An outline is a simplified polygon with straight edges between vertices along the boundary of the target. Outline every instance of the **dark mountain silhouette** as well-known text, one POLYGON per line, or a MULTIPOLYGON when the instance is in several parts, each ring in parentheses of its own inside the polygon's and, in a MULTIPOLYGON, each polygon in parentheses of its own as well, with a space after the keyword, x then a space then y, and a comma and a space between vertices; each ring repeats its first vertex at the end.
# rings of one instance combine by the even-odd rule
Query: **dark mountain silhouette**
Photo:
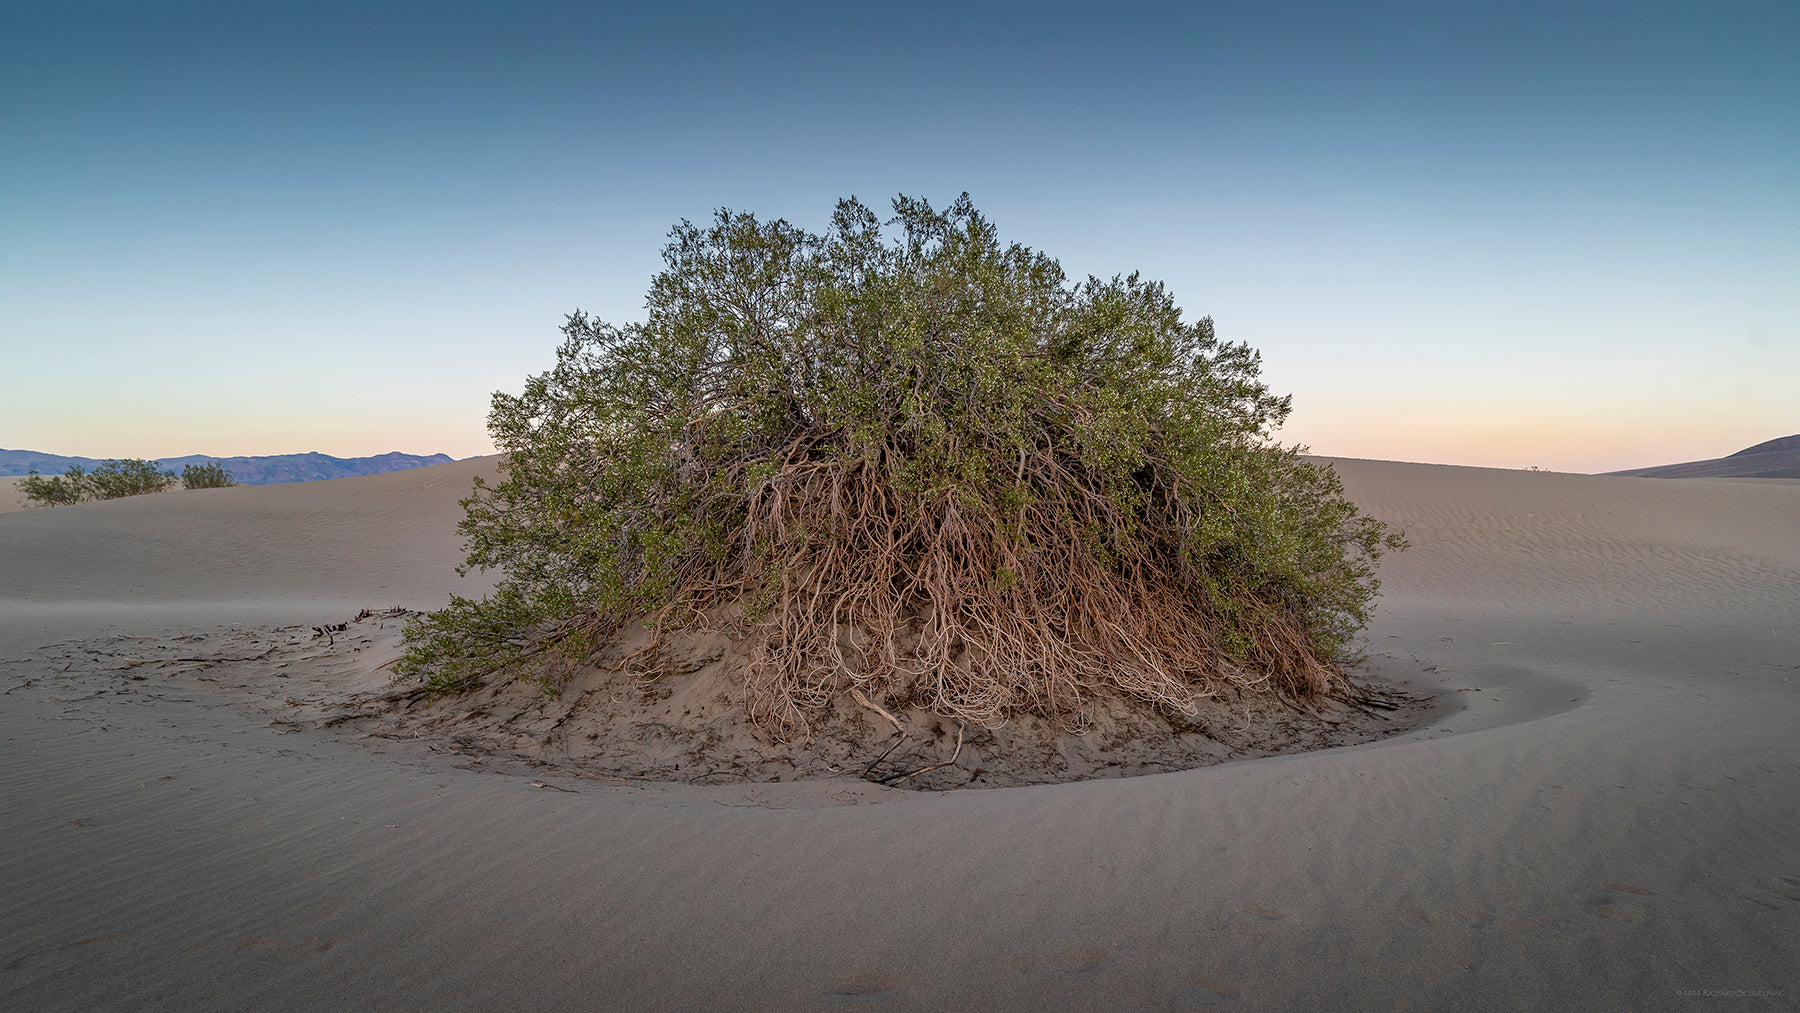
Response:
POLYGON ((1742 450, 1723 458, 1614 472, 1609 474, 1625 476, 1671 478, 1800 478, 1800 434, 1771 440, 1742 450))
MULTIPOLYGON (((221 457, 198 455, 159 459, 160 467, 179 473, 188 464, 219 463, 231 472, 234 482, 252 485, 286 483, 385 473, 449 462, 454 459, 444 454, 421 456, 392 452, 371 457, 342 459, 318 453, 249 457, 221 457)), ((24 475, 34 470, 43 475, 61 474, 70 466, 79 465, 91 471, 101 460, 18 450, 0 450, 0 476, 24 475)))

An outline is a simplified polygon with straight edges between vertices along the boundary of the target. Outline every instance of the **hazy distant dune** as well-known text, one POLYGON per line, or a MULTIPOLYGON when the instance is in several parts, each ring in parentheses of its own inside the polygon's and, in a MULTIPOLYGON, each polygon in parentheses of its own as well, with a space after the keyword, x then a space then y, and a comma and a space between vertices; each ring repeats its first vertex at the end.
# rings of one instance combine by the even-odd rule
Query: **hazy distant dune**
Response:
POLYGON ((1620 471, 1608 474, 1624 476, 1664 478, 1800 478, 1800 434, 1771 440, 1745 449, 1723 458, 1620 471))

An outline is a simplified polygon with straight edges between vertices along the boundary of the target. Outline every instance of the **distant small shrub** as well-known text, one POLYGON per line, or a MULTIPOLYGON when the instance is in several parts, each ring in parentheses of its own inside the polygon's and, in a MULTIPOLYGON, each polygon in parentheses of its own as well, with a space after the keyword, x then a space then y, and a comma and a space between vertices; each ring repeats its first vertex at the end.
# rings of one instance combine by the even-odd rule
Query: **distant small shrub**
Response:
POLYGON ((53 506, 73 504, 87 498, 85 469, 79 466, 72 466, 61 476, 40 477, 34 468, 19 485, 19 489, 29 501, 46 506, 53 506))
POLYGON ((176 477, 172 471, 160 470, 155 461, 135 459, 109 459, 90 472, 79 466, 70 466, 62 476, 41 477, 33 470, 19 487, 28 500, 46 506, 67 505, 89 500, 105 500, 163 491, 175 483, 176 477))
POLYGON ((223 488, 236 485, 229 470, 216 461, 203 464, 188 464, 183 469, 181 480, 185 489, 223 488))
POLYGON ((92 498, 104 500, 164 491, 174 484, 177 478, 173 471, 159 469, 155 461, 136 459, 114 459, 105 461, 87 476, 92 498))

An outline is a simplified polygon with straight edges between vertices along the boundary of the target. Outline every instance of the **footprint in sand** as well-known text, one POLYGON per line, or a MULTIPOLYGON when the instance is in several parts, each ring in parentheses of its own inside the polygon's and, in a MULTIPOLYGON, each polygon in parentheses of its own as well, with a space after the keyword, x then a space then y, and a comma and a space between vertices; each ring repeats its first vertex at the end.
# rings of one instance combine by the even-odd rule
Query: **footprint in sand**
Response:
POLYGON ((1476 909, 1459 912, 1459 917, 1467 927, 1477 929, 1483 928, 1497 920, 1492 913, 1484 910, 1476 909))
POLYGON ((1790 901, 1800 902, 1800 877, 1786 876, 1780 876, 1776 878, 1778 884, 1774 892, 1779 896, 1790 901))
POLYGON ((855 996, 876 994, 891 990, 895 984, 895 979, 888 975, 876 973, 857 973, 840 979, 825 993, 829 995, 855 996))
POLYGON ((1435 923, 1430 913, 1409 898, 1402 898, 1400 901, 1401 921, 1412 924, 1431 925, 1435 923))
POLYGON ((1107 962, 1111 957, 1107 951, 1092 947, 1085 947, 1068 953, 1062 961, 1062 969, 1068 973, 1075 974, 1087 973, 1107 962))
POLYGON ((1655 891, 1623 883, 1607 882, 1591 888, 1582 895, 1582 899, 1595 913, 1618 921, 1633 922, 1641 921, 1645 913, 1644 909, 1635 903, 1626 903, 1625 896, 1655 896, 1655 891))
POLYGON ((240 948, 253 951, 268 960, 288 961, 326 952, 336 946, 341 939, 337 937, 313 937, 306 939, 253 938, 242 943, 240 948))
POLYGON ((1783 902, 1800 902, 1800 877, 1784 876, 1776 876, 1774 885, 1768 888, 1767 892, 1757 891, 1742 893, 1744 898, 1763 907, 1773 910, 1785 910, 1788 906, 1783 902))
POLYGON ((1190 979, 1190 984, 1200 988, 1205 989, 1224 999, 1235 999, 1239 997, 1239 991, 1237 987, 1229 983, 1200 978, 1190 979))

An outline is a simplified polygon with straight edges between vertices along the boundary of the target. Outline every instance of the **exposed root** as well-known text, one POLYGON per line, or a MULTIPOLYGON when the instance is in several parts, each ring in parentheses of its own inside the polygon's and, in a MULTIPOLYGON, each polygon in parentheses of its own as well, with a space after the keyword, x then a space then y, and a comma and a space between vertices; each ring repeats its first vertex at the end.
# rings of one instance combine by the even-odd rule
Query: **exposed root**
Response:
MULTIPOLYGON (((1035 498, 1008 515, 953 488, 935 495, 922 510, 905 510, 882 470, 868 462, 794 461, 757 489, 742 527, 743 552, 773 599, 764 615, 747 626, 758 647, 747 678, 751 716, 784 737, 805 737, 810 717, 847 689, 874 710, 871 699, 991 728, 1022 712, 1075 722, 1086 700, 1124 694, 1172 714, 1189 712, 1226 685, 1296 697, 1350 692, 1342 673, 1316 657, 1297 617, 1277 600, 1259 606, 1253 593, 1235 594, 1229 624, 1199 574, 1165 562, 1178 552, 1097 553, 1089 533, 1124 528, 1125 521, 1063 462, 1045 452, 1022 454, 1019 474, 1034 482, 1035 498), (1252 632, 1235 655, 1218 636, 1230 624, 1252 632)), ((708 598, 706 582, 695 582, 693 597, 708 598)))

